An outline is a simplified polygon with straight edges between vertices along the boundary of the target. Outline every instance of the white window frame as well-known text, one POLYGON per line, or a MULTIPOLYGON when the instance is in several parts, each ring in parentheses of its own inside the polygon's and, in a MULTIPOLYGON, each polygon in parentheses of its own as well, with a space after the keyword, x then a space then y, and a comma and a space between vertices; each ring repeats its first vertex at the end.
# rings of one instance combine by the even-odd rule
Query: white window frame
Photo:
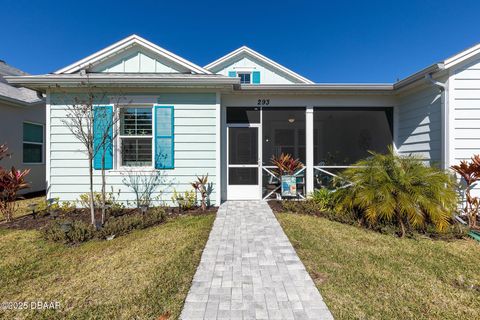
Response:
POLYGON ((154 157, 155 151, 154 140, 155 136, 154 129, 154 123, 155 119, 154 112, 154 108, 155 104, 134 103, 136 104, 123 105, 121 104, 115 106, 115 111, 117 115, 118 119, 116 126, 116 132, 118 133, 116 136, 115 143, 116 147, 115 166, 118 170, 136 170, 140 171, 145 170, 151 170, 155 168, 155 162, 154 164, 155 155, 154 157), (152 134, 147 136, 143 135, 121 135, 121 108, 142 108, 146 109, 150 108, 152 112, 152 134), (152 151, 151 158, 152 164, 149 166, 124 166, 122 162, 122 139, 126 138, 131 138, 135 139, 150 138, 152 145, 152 151))
POLYGON ((45 163, 45 124, 29 121, 22 121, 22 164, 27 165, 44 165, 45 163), (24 157, 24 149, 23 147, 25 143, 30 144, 41 145, 42 147, 42 160, 39 162, 25 162, 23 161, 24 157), (42 127, 42 141, 41 143, 37 142, 32 142, 24 140, 23 131, 23 126, 25 123, 30 124, 37 125, 42 127))
POLYGON ((250 76, 250 82, 248 83, 242 83, 242 82, 239 84, 252 84, 252 78, 253 72, 251 71, 246 71, 240 70, 242 71, 236 71, 237 75, 237 77, 241 78, 240 77, 239 75, 242 74, 249 74, 250 76))

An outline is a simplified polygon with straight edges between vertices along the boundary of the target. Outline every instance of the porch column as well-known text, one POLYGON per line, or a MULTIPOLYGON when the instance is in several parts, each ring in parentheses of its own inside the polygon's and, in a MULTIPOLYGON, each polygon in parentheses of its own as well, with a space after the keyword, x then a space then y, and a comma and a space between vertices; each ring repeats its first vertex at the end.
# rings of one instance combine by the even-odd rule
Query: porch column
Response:
POLYGON ((306 129, 305 127, 306 133, 306 191, 307 195, 311 194, 314 190, 314 167, 313 169, 314 163, 314 110, 313 106, 307 106, 306 109, 306 129))

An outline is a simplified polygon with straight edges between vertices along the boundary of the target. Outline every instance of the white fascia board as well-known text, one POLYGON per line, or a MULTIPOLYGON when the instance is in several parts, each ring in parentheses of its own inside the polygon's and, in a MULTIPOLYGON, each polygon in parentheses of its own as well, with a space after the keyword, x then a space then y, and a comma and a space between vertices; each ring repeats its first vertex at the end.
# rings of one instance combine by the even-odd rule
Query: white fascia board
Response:
POLYGON ((290 76, 304 83, 309 84, 313 84, 314 82, 300 75, 285 67, 255 51, 245 46, 243 46, 218 59, 204 67, 205 69, 210 70, 234 57, 243 53, 250 55, 266 64, 271 66, 276 69, 277 69, 290 76))
POLYGON ((69 74, 74 73, 90 65, 102 60, 135 44, 148 49, 161 56, 187 68, 196 73, 201 74, 211 74, 211 72, 169 51, 164 49, 141 37, 136 35, 132 35, 115 43, 95 53, 68 66, 53 72, 56 74, 69 74))
POLYGON ((451 67, 460 63, 480 53, 480 43, 479 43, 465 50, 464 50, 459 53, 452 56, 444 61, 445 68, 451 68, 451 67))

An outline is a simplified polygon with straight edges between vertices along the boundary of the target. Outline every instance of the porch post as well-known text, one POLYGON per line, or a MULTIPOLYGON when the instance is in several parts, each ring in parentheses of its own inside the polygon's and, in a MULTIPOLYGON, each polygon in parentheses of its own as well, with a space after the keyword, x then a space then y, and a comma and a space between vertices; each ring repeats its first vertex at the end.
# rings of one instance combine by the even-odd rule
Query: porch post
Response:
POLYGON ((222 131, 221 129, 222 125, 221 99, 221 92, 216 92, 216 102, 215 106, 216 122, 216 191, 215 206, 220 206, 221 202, 222 190, 222 174, 221 176, 222 170, 221 154, 222 141, 221 137, 222 131))
POLYGON ((313 169, 314 163, 314 110, 313 106, 307 106, 306 109, 306 191, 307 195, 311 194, 314 190, 314 167, 313 169))

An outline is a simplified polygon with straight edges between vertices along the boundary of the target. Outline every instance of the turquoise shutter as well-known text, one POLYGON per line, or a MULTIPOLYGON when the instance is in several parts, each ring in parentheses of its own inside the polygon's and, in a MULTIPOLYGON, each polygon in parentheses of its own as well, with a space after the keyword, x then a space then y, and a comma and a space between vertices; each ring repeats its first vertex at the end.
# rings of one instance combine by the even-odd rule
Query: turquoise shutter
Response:
POLYGON ((155 106, 155 169, 174 169, 174 106, 155 106))
POLYGON ((236 72, 234 71, 229 71, 228 74, 229 77, 236 77, 236 72))
POLYGON ((93 142, 94 151, 96 151, 94 155, 94 170, 102 170, 102 156, 105 151, 105 160, 104 164, 106 170, 113 168, 113 147, 112 143, 113 135, 113 106, 94 106, 93 133, 94 137, 93 142))
POLYGON ((260 71, 253 71, 252 74, 252 83, 255 84, 260 84, 260 71))

